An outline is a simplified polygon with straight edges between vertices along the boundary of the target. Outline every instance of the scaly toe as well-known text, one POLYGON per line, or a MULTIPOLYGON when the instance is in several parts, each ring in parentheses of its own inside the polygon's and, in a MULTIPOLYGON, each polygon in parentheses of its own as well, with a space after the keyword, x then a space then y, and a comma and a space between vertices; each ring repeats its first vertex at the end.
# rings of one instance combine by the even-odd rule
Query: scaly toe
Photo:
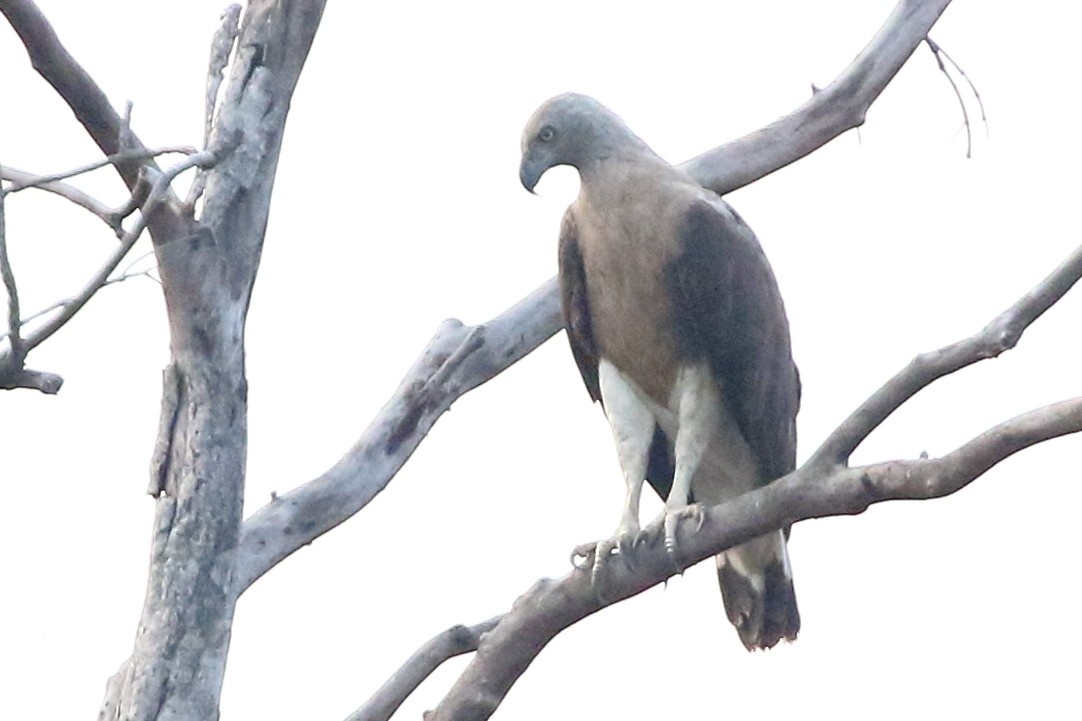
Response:
POLYGON ((605 579, 605 574, 607 570, 609 561, 617 545, 616 539, 609 538, 598 542, 595 547, 594 556, 594 561, 591 573, 591 583, 593 587, 595 595, 600 602, 604 603, 606 599, 603 594, 605 579))
POLYGON ((663 526, 664 532, 664 545, 667 555, 676 571, 682 575, 684 570, 679 561, 679 551, 677 537, 677 531, 680 519, 680 511, 671 513, 667 513, 664 518, 663 526))

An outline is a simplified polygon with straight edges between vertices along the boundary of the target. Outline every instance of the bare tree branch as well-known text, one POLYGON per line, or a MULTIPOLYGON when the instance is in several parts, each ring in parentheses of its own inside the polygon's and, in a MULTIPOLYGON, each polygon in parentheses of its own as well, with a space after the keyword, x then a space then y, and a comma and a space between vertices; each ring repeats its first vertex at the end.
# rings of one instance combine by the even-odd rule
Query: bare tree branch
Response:
MULTIPOLYGON (((1029 446, 1082 429, 1082 398, 1064 401, 999 424, 942 458, 892 461, 856 468, 847 467, 849 455, 882 421, 918 391, 947 374, 983 359, 993 358, 1014 347, 1026 329, 1082 278, 1082 245, 1038 285, 972 337, 916 358, 881 388, 831 434, 816 453, 796 471, 766 487, 706 511, 706 520, 698 531, 695 519, 684 519, 679 530, 681 552, 689 563, 697 562, 771 530, 808 518, 861 513, 873 503, 899 499, 929 499, 948 495, 967 485, 1005 458, 1029 446)), ((512 610, 482 643, 486 652, 477 656, 429 720, 488 718, 515 681, 549 640, 563 629, 606 606, 644 591, 675 573, 657 533, 652 546, 636 554, 634 571, 618 563, 606 564, 603 601, 591 578, 592 558, 560 581, 542 580, 516 602, 512 610)))
POLYGON ((429 675, 450 658, 476 651, 484 636, 495 628, 504 616, 500 616, 471 627, 457 625, 446 630, 429 640, 410 657, 365 704, 349 716, 345 721, 387 721, 408 697, 429 675))
MULTIPOLYGON (((384 408, 349 452, 322 476, 276 498, 245 521, 237 554, 237 578, 242 590, 284 558, 357 513, 387 485, 438 418, 456 398, 499 373, 562 329, 557 283, 554 278, 496 320, 470 329, 455 320, 446 321, 384 408), (442 388, 432 381, 444 362, 468 342, 476 342, 480 332, 480 345, 454 373, 449 373, 442 388)), ((950 0, 902 0, 869 45, 837 79, 798 109, 768 127, 706 153, 682 166, 708 187, 723 194, 751 182, 807 154, 863 120, 863 114, 926 35, 950 0)))
MULTIPOLYGON (((78 301, 78 297, 76 296, 54 302, 50 305, 22 318, 21 325, 25 326, 42 317, 78 301)), ((132 272, 124 270, 118 275, 110 278, 102 284, 101 289, 140 277, 145 277, 159 284, 158 280, 151 275, 151 268, 140 271, 132 272)), ((0 340, 7 338, 9 333, 0 334, 0 340)))
MULTIPOLYGON (((159 206, 169 194, 171 181, 183 172, 197 166, 208 166, 216 162, 217 156, 208 150, 191 155, 159 175, 150 191, 139 218, 125 234, 103 264, 88 281, 80 292, 62 304, 58 313, 25 338, 25 348, 27 352, 41 344, 67 323, 99 290, 107 284, 110 276, 145 230, 148 218, 152 217, 159 206)), ((8 354, 0 354, 0 368, 8 361, 8 354)))
MULTIPOLYGON (((0 0, 0 10, 25 46, 33 67, 55 90, 71 109, 80 123, 106 156, 113 156, 125 151, 143 151, 145 147, 111 105, 103 91, 60 42, 53 28, 32 0, 0 0)), ((184 221, 179 201, 171 191, 159 207, 159 212, 149 219, 149 229, 152 236, 173 237, 183 234, 184 221)), ((155 171, 160 170, 151 158, 134 158, 117 161, 114 166, 129 189, 134 192, 138 184, 140 167, 146 167, 155 171)))
POLYGON ((8 311, 7 316, 8 331, 4 335, 0 335, 0 340, 7 339, 9 347, 8 352, 0 354, 0 389, 18 389, 22 388, 36 390, 46 394, 57 394, 64 381, 59 375, 24 368, 24 361, 29 348, 27 341, 21 336, 20 307, 18 293, 15 278, 7 252, 6 235, 5 201, 4 193, 0 191, 0 274, 5 290, 8 311))
POLYGON ((145 160, 167 154, 174 154, 193 155, 198 151, 190 146, 169 146, 160 148, 129 150, 124 150, 101 159, 87 163, 74 169, 53 174, 30 177, 21 182, 17 181, 4 191, 8 194, 17 192, 30 188, 39 187, 61 181, 99 169, 103 167, 140 160, 145 160))
POLYGON ((755 181, 807 155, 841 134, 862 124, 870 107, 923 40, 951 0, 901 0, 876 35, 847 68, 831 83, 817 92, 800 108, 759 130, 698 156, 682 165, 698 182, 721 195, 755 181))
MULTIPOLYGON (((967 148, 966 155, 967 159, 972 157, 972 130, 967 108, 960 90, 956 82, 947 69, 943 60, 946 55, 938 45, 930 37, 926 37, 925 41, 935 58, 939 68, 950 84, 956 97, 962 113, 967 142, 967 148)), ((974 84, 970 83, 971 89, 974 84)), ((982 117, 983 115, 983 104, 982 106, 982 117)))
POLYGON ((10 390, 19 389, 36 390, 48 395, 55 395, 60 389, 63 384, 63 378, 56 374, 38 371, 26 368, 22 368, 11 372, 0 374, 0 389, 10 390))
POLYGON ((8 312, 7 316, 8 336, 10 349, 9 358, 6 362, 0 361, 0 377, 13 370, 21 369, 26 353, 25 345, 20 332, 20 312, 18 292, 15 278, 7 251, 6 234, 5 200, 4 193, 0 191, 0 275, 5 291, 8 312))
POLYGON ((826 440, 808 461, 808 465, 818 467, 846 464, 851 454, 869 434, 906 401, 934 381, 979 361, 996 357, 1015 346, 1027 328, 1066 293, 1082 276, 1082 246, 1080 246, 1035 288, 994 319, 978 334, 937 350, 918 356, 885 384, 843 422, 826 440))
POLYGON ((385 488, 438 419, 458 397, 495 376, 536 348, 559 328, 559 301, 554 278, 498 317, 482 325, 468 327, 453 319, 444 322, 391 398, 350 451, 338 463, 321 476, 288 493, 280 495, 245 521, 236 556, 236 583, 241 591, 287 556, 354 515, 385 488))
MULTIPOLYGON (((940 55, 950 63, 966 82, 971 91, 976 99, 981 116, 981 120, 984 126, 987 134, 989 130, 989 123, 982 98, 975 84, 960 65, 939 45, 935 44, 934 51, 938 57, 940 55)), ((934 42, 929 38, 925 38, 930 43, 934 42)))
MULTIPOLYGON (((31 0, 0 0, 0 11, 7 19, 26 47, 33 67, 57 92, 73 111, 76 117, 105 155, 114 155, 122 149, 119 140, 123 121, 112 107, 104 93, 61 44, 49 22, 31 0)), ((138 179, 139 163, 134 161, 118 163, 117 168, 129 187, 133 189, 138 179)), ((142 148, 141 143, 134 139, 135 148, 142 148)))
MULTIPOLYGON (((120 215, 120 209, 110 208, 97 199, 70 185, 59 181, 40 182, 41 176, 5 166, 0 169, 0 179, 11 181, 14 186, 29 187, 37 187, 45 191, 58 195, 87 210, 102 220, 117 234, 118 238, 123 236, 123 229, 121 223, 124 216, 120 215)), ((6 188, 0 194, 6 194, 6 188)))
MULTIPOLYGON (((937 498, 954 493, 1012 454, 1037 443, 1082 430, 1082 397, 1044 407, 997 425, 942 458, 931 460, 891 461, 858 468, 836 467, 823 476, 807 465, 780 480, 723 504, 705 509, 705 519, 697 532, 695 519, 687 518, 679 524, 680 546, 685 559, 693 564, 759 535, 800 520, 861 513, 871 505, 888 500, 937 498)), ((436 710, 426 715, 426 721, 480 721, 491 716, 510 688, 549 641, 565 628, 608 605, 640 593, 675 574, 662 543, 656 543, 637 553, 633 570, 620 563, 609 564, 605 580, 605 601, 599 600, 589 569, 577 569, 558 580, 543 579, 519 598, 498 626, 484 638, 476 655, 436 710)))

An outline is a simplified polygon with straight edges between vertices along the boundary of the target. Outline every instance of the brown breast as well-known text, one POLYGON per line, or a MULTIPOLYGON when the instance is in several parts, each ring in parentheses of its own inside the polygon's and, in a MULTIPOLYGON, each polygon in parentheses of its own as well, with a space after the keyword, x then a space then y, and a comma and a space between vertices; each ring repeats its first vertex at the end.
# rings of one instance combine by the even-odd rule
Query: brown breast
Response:
POLYGON ((600 356, 609 360, 633 380, 657 403, 666 407, 680 361, 672 325, 673 311, 666 270, 680 250, 679 232, 683 215, 699 190, 693 185, 645 176, 599 187, 584 186, 574 209, 587 283, 592 329, 600 356))

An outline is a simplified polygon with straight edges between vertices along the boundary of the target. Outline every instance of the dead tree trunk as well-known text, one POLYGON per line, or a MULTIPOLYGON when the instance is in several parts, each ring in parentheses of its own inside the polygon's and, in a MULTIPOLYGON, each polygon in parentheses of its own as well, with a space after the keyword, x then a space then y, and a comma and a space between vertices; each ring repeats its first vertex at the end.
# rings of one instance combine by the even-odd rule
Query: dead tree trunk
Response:
MULTIPOLYGON (((244 358, 245 321, 262 247, 276 167, 291 97, 325 7, 322 0, 251 0, 238 27, 239 7, 228 8, 212 54, 211 82, 208 88, 208 149, 195 160, 205 174, 193 187, 205 188, 201 213, 197 215, 198 190, 183 202, 168 189, 168 179, 150 160, 116 165, 132 192, 142 183, 154 186, 141 207, 152 235, 168 311, 172 359, 164 373, 163 408, 148 490, 157 500, 148 587, 132 656, 110 683, 101 718, 149 721, 203 721, 216 718, 238 588, 234 581, 234 552, 239 538, 245 473, 247 397, 244 358), (231 52, 232 60, 225 92, 211 126, 216 82, 231 52)), ((0 8, 25 43, 35 68, 51 83, 105 154, 142 146, 85 71, 67 53, 38 9, 28 0, 4 0, 0 8)))

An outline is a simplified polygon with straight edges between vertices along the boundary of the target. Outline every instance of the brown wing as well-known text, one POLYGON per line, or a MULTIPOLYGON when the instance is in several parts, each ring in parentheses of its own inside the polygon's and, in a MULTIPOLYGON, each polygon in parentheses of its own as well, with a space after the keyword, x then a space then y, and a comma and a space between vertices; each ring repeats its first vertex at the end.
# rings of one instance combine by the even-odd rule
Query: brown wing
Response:
POLYGON ((753 232, 722 200, 696 202, 688 209, 681 235, 682 253, 670 268, 669 278, 677 316, 674 320, 682 350, 693 357, 707 357, 727 403, 769 482, 789 472, 796 466, 796 417, 800 399, 800 381, 791 353, 788 321, 775 277, 753 232))
MULTIPOLYGON (((575 220, 569 207, 563 218, 559 243, 559 276, 563 321, 572 352, 590 396, 595 402, 602 402, 598 372, 599 358, 592 332, 584 266, 578 243, 575 220)), ((667 498, 671 485, 674 471, 667 438, 660 428, 656 427, 650 450, 647 474, 647 480, 663 500, 667 498)))
POLYGON ((586 275, 578 243, 577 228, 570 207, 563 216, 559 244, 559 279, 561 294, 561 303, 564 325, 573 355, 590 396, 595 401, 601 401, 598 371, 599 360, 592 332, 586 285, 586 275))

